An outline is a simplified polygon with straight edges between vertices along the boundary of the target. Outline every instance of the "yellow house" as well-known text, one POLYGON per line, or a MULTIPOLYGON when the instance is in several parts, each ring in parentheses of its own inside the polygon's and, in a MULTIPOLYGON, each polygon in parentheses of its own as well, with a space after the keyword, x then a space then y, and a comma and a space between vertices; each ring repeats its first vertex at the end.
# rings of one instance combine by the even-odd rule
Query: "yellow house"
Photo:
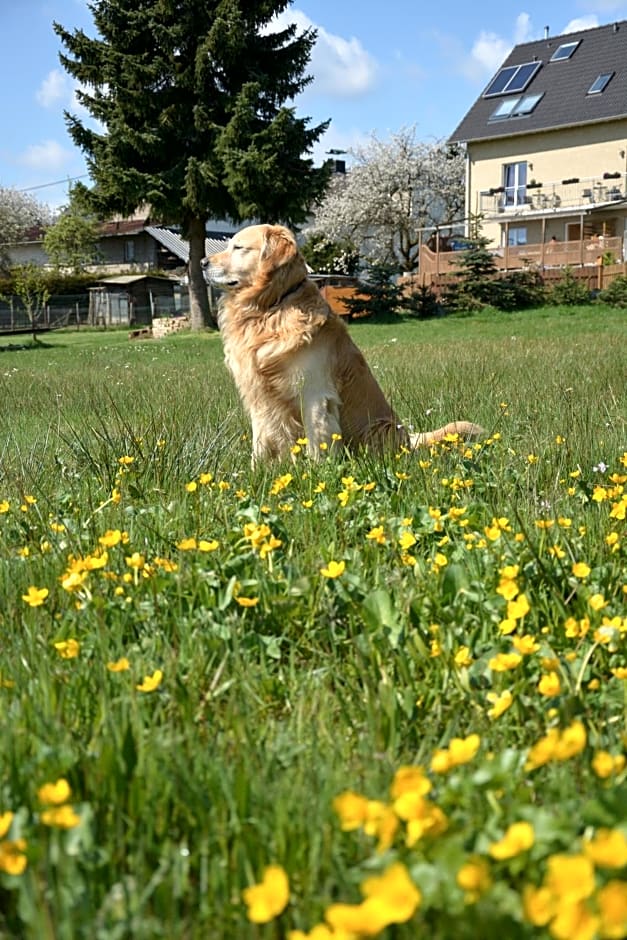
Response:
POLYGON ((627 21, 552 37, 546 33, 543 39, 516 46, 453 133, 450 140, 467 144, 466 217, 481 216, 482 232, 505 259, 526 256, 545 265, 558 255, 560 262, 591 263, 609 251, 617 261, 624 259, 627 228, 627 21))

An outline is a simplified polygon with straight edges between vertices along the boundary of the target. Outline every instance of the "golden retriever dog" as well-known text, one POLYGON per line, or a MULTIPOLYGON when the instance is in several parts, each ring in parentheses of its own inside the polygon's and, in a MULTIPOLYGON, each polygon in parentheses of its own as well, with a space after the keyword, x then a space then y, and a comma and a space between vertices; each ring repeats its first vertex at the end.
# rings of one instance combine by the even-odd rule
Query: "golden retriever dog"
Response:
POLYGON ((477 436, 483 430, 470 422, 454 422, 429 433, 411 434, 400 423, 341 317, 333 312, 309 276, 292 231, 282 226, 264 224, 245 227, 231 239, 226 250, 204 260, 207 279, 225 291, 219 316, 226 361, 252 424, 253 461, 288 455, 298 439, 305 438, 309 455, 317 460, 335 445, 353 450, 362 447, 375 449, 419 446, 440 440, 452 432, 467 438, 477 436))

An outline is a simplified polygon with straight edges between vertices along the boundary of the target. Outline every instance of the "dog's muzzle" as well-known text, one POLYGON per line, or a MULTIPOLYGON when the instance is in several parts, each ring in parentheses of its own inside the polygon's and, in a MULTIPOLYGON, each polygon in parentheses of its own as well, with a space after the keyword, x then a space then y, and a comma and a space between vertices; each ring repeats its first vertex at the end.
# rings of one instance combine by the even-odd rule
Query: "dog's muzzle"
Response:
POLYGON ((237 287, 238 281, 229 276, 227 272, 220 266, 214 264, 207 258, 203 258, 201 262, 201 266, 203 270, 205 281, 215 287, 225 289, 237 287))

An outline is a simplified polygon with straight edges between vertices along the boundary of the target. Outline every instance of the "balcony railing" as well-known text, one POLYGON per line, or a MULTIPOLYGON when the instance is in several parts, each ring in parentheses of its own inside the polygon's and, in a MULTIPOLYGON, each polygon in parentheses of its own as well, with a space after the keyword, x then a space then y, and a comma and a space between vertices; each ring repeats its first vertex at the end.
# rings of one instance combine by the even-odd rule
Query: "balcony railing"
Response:
POLYGON ((526 186, 510 187, 497 187, 480 194, 480 211, 487 218, 495 218, 502 217, 503 213, 514 215, 533 214, 545 215, 559 210, 586 211, 593 207, 609 207, 621 201, 627 201, 627 174, 606 174, 602 176, 542 183, 528 182, 526 186))
MULTIPOLYGON (((534 267, 543 270, 552 268, 577 267, 597 267, 603 263, 623 261, 623 239, 619 236, 592 236, 570 241, 560 242, 531 243, 526 245, 508 246, 491 249, 497 269, 505 271, 534 267)), ((433 251, 426 245, 421 245, 419 273, 424 283, 428 283, 430 277, 457 273, 460 269, 460 262, 464 256, 462 251, 433 251)))

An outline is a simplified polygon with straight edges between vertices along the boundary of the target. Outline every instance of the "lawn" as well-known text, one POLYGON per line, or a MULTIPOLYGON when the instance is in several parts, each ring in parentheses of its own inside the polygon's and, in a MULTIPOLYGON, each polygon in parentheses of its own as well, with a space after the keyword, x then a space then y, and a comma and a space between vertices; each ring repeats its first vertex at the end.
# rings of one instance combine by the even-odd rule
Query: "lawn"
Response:
POLYGON ((453 440, 418 453, 346 456, 312 465, 296 446, 292 461, 250 469, 248 427, 223 361, 218 334, 182 335, 159 341, 130 341, 127 332, 59 332, 31 341, 0 338, 0 385, 4 416, 0 447, 0 937, 18 940, 117 940, 123 938, 294 940, 537 938, 584 940, 627 936, 627 727, 625 516, 627 508, 625 313, 595 306, 351 327, 402 419, 421 431, 458 417, 482 423, 487 437, 472 446, 453 440))

